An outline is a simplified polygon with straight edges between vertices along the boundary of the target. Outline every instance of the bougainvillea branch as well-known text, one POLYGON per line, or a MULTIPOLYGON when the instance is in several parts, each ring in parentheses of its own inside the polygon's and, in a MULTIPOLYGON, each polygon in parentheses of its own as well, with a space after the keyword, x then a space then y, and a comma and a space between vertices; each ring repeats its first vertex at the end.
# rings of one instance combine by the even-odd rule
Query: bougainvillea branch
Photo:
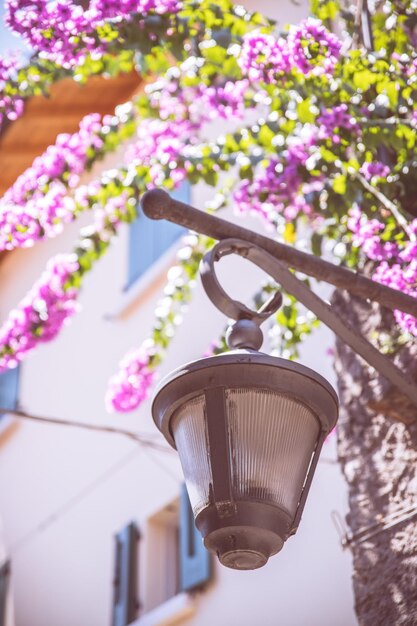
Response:
POLYGON ((51 341, 58 335, 63 327, 79 309, 77 301, 83 277, 100 257, 104 254, 117 230, 118 225, 124 221, 131 221, 136 213, 135 206, 127 197, 121 196, 102 209, 97 210, 94 224, 89 228, 84 228, 80 234, 80 239, 73 253, 57 255, 48 262, 46 269, 17 307, 11 311, 0 329, 0 372, 15 367, 40 344, 51 341))
POLYGON ((102 120, 98 114, 87 115, 80 123, 80 130, 73 134, 59 134, 54 145, 48 147, 44 154, 36 158, 32 165, 22 174, 0 200, 0 250, 11 250, 18 247, 28 247, 47 237, 52 237, 61 232, 64 224, 74 219, 83 208, 71 192, 79 184, 82 174, 107 153, 132 135, 134 131, 133 106, 129 104, 118 108, 115 116, 105 116, 102 120))
POLYGON ((183 245, 177 256, 177 263, 169 270, 163 296, 157 304, 155 313, 156 319, 149 338, 143 342, 141 346, 125 355, 120 363, 118 372, 110 379, 106 397, 106 404, 109 411, 114 412, 128 412, 137 408, 148 396, 151 387, 156 378, 157 367, 163 359, 177 328, 181 323, 186 309, 192 295, 192 291, 196 281, 200 260, 208 248, 212 246, 214 242, 205 236, 190 235, 183 239, 183 245))
MULTIPOLYGON (((77 2, 53 3, 41 0, 9 0, 6 5, 6 21, 15 34, 21 35, 35 53, 28 67, 0 69, 0 114, 10 120, 16 119, 23 111, 23 100, 33 95, 46 94, 53 83, 64 77, 73 77, 78 83, 93 75, 114 76, 121 72, 129 72, 136 66, 143 75, 161 73, 171 65, 173 57, 181 61, 190 57, 189 51, 203 59, 211 59, 212 69, 217 62, 208 46, 204 47, 204 42, 210 42, 212 34, 219 39, 227 32, 222 28, 232 20, 233 25, 222 44, 225 50, 231 43, 239 41, 240 34, 248 28, 259 26, 271 29, 273 23, 259 14, 251 14, 227 0, 220 0, 214 4, 209 0, 201 0, 197 11, 194 1, 163 0, 130 2, 119 0, 109 3, 91 1, 85 9, 77 2)), ((234 72, 233 62, 229 68, 232 76, 234 72)))
MULTIPOLYGON (((253 212, 260 216, 271 234, 295 245, 303 232, 301 244, 320 254, 324 238, 341 262, 359 269, 372 262, 374 279, 415 296, 417 288, 416 211, 415 204, 416 183, 417 55, 406 37, 399 37, 397 49, 383 36, 375 36, 375 50, 372 56, 352 47, 352 32, 338 39, 327 27, 336 9, 325 2, 316 2, 316 16, 277 34, 271 22, 223 0, 215 5, 205 0, 198 5, 185 1, 91 3, 85 10, 71 3, 60 6, 40 0, 24 15, 20 0, 12 0, 9 23, 37 49, 39 61, 83 79, 94 71, 94 62, 102 69, 113 64, 113 73, 133 63, 133 51, 143 74, 159 76, 135 105, 135 136, 119 169, 86 186, 78 186, 79 170, 98 157, 106 140, 98 128, 83 139, 81 152, 67 150, 63 160, 53 150, 35 165, 48 178, 44 187, 31 183, 31 171, 5 196, 10 206, 6 247, 31 244, 37 239, 51 235, 79 211, 102 206, 103 223, 150 187, 162 185, 171 190, 186 178, 192 185, 202 181, 214 186, 220 181, 222 172, 234 168, 236 182, 229 189, 239 214, 253 212), (232 120, 236 129, 207 142, 204 138, 212 120, 232 120), (258 112, 259 121, 248 126, 242 123, 247 110, 258 112)), ((109 391, 108 402, 115 410, 127 411, 137 406, 149 387, 173 329, 170 309, 166 326, 160 317, 151 340, 125 360, 109 391)), ((295 304, 287 301, 287 313, 278 318, 295 347, 304 333, 294 327, 295 304)), ((12 66, 4 69, 3 92, 21 98, 19 91, 9 91, 20 70, 12 66)), ((396 312, 399 329, 406 334, 417 335, 416 319, 396 312)), ((81 254, 78 261, 84 273, 92 266, 92 260, 81 254)), ((179 290, 171 306, 187 301, 188 292, 179 290)), ((105 249, 108 232, 101 244, 105 249)))

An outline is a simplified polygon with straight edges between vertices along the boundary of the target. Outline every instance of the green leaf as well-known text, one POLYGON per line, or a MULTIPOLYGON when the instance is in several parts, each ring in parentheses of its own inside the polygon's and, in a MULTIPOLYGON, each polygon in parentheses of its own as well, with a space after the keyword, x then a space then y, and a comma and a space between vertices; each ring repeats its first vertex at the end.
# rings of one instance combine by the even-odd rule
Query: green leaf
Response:
POLYGON ((317 256, 321 256, 322 250, 323 235, 320 234, 316 232, 315 231, 312 235, 311 240, 311 247, 313 254, 317 256))
POLYGON ((287 222, 285 225, 284 229, 283 234, 284 241, 288 244, 294 244, 296 240, 296 230, 294 224, 291 222, 287 222))
POLYGON ((341 195, 345 194, 346 190, 346 176, 342 174, 338 175, 333 178, 333 189, 336 193, 341 195))
POLYGON ((376 77, 370 70, 364 69, 366 70, 358 71, 354 72, 353 77, 353 86, 363 91, 367 91, 376 81, 376 77))
MULTIPOLYGON (((207 61, 216 65, 222 65, 225 60, 227 55, 227 51, 219 45, 204 45, 200 44, 200 50, 202 55, 207 61)), ((211 41, 214 43, 214 40, 211 41)))
POLYGON ((258 141, 262 146, 267 147, 271 147, 272 145, 272 141, 275 137, 275 133, 267 124, 263 124, 260 129, 257 137, 258 141))
POLYGON ((312 110, 312 103, 310 98, 307 98, 297 104, 297 112, 298 118, 301 123, 314 123, 315 119, 315 116, 312 110))

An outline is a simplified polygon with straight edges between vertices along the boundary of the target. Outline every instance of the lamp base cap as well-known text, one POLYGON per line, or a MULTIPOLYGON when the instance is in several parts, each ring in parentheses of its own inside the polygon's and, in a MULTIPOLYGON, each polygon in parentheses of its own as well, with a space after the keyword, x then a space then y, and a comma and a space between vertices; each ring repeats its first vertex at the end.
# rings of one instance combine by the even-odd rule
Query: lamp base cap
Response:
POLYGON ((205 537, 204 541, 205 547, 216 553, 222 565, 235 570, 251 570, 260 568, 266 564, 270 556, 277 553, 282 549, 284 542, 282 538, 277 534, 265 529, 245 526, 230 526, 224 528, 212 531, 205 537))

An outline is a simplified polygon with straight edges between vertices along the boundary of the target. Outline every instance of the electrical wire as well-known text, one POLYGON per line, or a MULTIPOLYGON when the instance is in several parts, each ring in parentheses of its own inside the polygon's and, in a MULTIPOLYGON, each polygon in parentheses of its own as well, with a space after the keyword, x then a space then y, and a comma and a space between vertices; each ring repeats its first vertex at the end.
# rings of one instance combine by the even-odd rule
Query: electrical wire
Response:
MULTIPOLYGON (((5 413, 19 418, 26 419, 42 423, 72 427, 111 434, 118 434, 126 437, 142 447, 141 451, 149 453, 148 458, 179 484, 180 480, 152 453, 158 451, 173 452, 172 448, 159 443, 153 440, 152 435, 144 435, 140 433, 118 428, 92 424, 71 420, 34 415, 22 410, 13 410, 0 408, 0 414, 5 413)), ((12 557, 16 555, 30 541, 43 532, 50 526, 72 510, 79 503, 92 493, 132 460, 138 454, 139 450, 135 448, 85 486, 76 494, 46 517, 20 539, 10 546, 10 553, 12 557)))
POLYGON ((401 507, 392 513, 382 517, 372 524, 364 528, 359 529, 355 534, 351 534, 347 531, 343 520, 337 511, 332 511, 332 519, 340 537, 342 548, 350 548, 355 545, 366 542, 378 535, 417 516, 417 505, 414 504, 409 506, 401 507))
POLYGON ((20 539, 10 546, 10 554, 12 558, 29 542, 37 536, 42 533, 50 526, 72 510, 78 504, 97 489, 111 478, 121 469, 129 463, 139 452, 138 448, 131 450, 114 464, 85 486, 76 494, 66 502, 51 513, 46 516, 43 520, 30 530, 20 539))
POLYGON ((174 452, 170 446, 162 444, 156 441, 152 435, 146 435, 141 433, 113 427, 88 423, 84 423, 79 421, 35 415, 22 410, 12 409, 5 409, 0 407, 0 415, 5 414, 13 415, 18 418, 26 419, 42 423, 63 426, 73 427, 98 432, 102 432, 110 434, 118 434, 126 437, 141 445, 148 446, 163 452, 174 452))

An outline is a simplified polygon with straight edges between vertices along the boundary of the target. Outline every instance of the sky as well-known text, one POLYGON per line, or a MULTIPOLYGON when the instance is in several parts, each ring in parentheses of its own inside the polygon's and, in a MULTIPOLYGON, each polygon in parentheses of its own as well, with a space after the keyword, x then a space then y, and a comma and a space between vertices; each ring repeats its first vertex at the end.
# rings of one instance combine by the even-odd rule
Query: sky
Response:
POLYGON ((4 24, 5 4, 5 0, 0 0, 0 54, 4 54, 11 50, 20 49, 25 50, 29 49, 21 42, 19 38, 11 33, 11 32, 4 24))

